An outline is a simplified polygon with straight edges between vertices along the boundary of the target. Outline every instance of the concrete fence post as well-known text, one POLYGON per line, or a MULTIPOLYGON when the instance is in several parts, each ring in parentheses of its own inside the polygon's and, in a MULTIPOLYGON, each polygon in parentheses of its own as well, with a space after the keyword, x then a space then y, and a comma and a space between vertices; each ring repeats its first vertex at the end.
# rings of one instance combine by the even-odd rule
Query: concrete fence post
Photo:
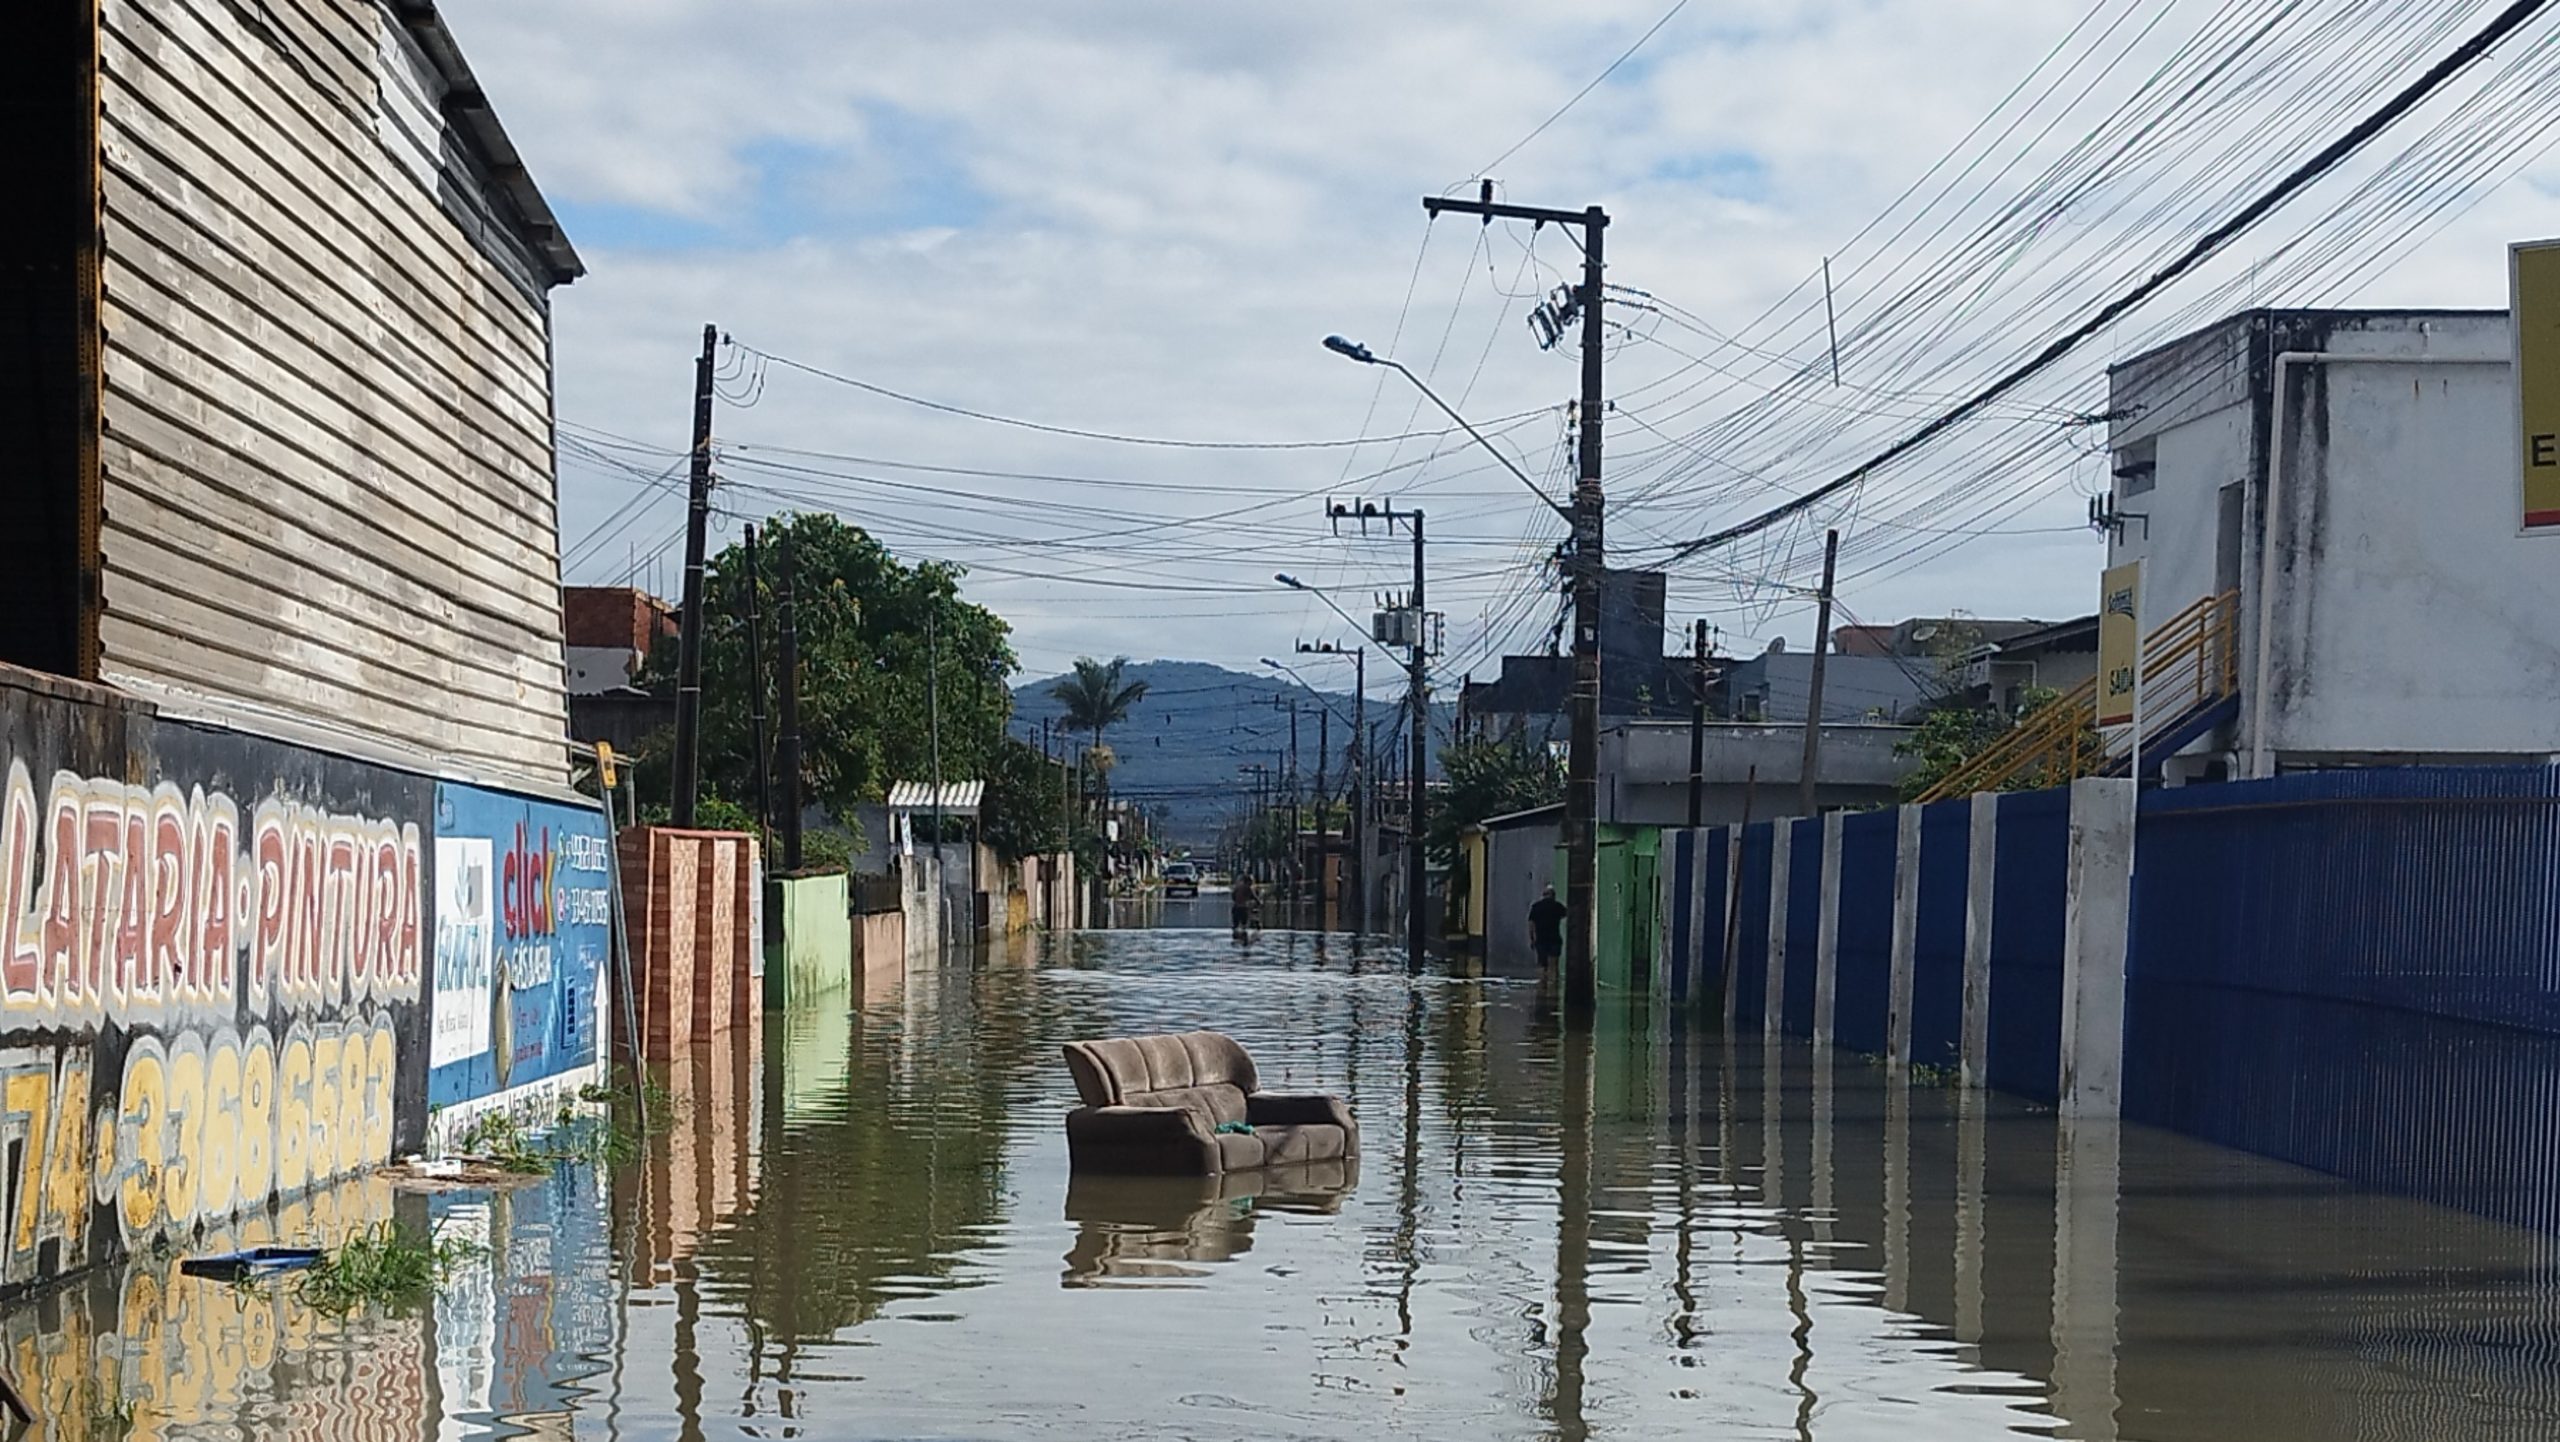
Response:
POLYGON ((1822 840, 1814 1003, 1813 1040, 1818 1047, 1832 1046, 1836 1039, 1838 937, 1843 813, 1835 811, 1821 817, 1822 840))
POLYGON ((2133 779, 2087 778, 2072 782, 2069 803, 2069 835, 2058 1091, 2063 1115, 2080 1120, 2111 1121, 2119 1116, 2124 1040, 2127 954, 2130 918, 2133 779))
POLYGON ((1772 822, 1771 895, 1766 941, 1764 984, 1764 1036, 1782 1035, 1790 860, 1792 852, 1792 819, 1780 818, 1772 822))
POLYGON ((1898 1070, 1908 1066, 1912 1038, 1922 812, 1918 805, 1903 805, 1898 812, 1896 863, 1894 875, 1892 942, 1889 973, 1887 1056, 1889 1065, 1898 1070))
POLYGON ((1971 798, 1963 976, 1963 1005, 1960 1057, 1961 1084, 1975 1090, 1987 1087, 1989 1032, 1990 969, 1999 795, 1983 792, 1971 798))

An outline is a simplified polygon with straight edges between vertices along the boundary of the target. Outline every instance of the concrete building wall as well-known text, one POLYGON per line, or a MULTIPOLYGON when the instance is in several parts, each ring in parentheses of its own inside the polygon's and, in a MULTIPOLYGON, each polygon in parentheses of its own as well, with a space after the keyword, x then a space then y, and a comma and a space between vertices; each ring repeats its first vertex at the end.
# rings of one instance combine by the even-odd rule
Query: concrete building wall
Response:
MULTIPOLYGON (((1712 723, 1705 730, 1703 823, 1717 825, 1742 821, 1746 810, 1756 819, 1796 814, 1803 755, 1803 727, 1712 723)), ((1689 729, 1685 723, 1634 724, 1605 731, 1601 736, 1599 818, 1606 823, 1637 825, 1686 825, 1688 811, 1689 729)), ((1816 799, 1819 809, 1860 807, 1894 802, 1912 762, 1895 754, 1895 747, 1912 733, 1906 726, 1825 726, 1816 799)))
POLYGON ((1503 828, 1486 834, 1484 881, 1485 968, 1490 974, 1535 975, 1537 966, 1527 921, 1528 908, 1558 876, 1557 849, 1560 839, 1559 822, 1547 820, 1503 828))
POLYGON ((2560 750, 2560 653, 2546 622, 2560 596, 2549 542, 2519 536, 2507 322, 2502 313, 2260 313, 2243 316, 2114 371, 2111 409, 2132 414, 2111 433, 2119 470, 2150 448, 2150 485, 2119 475, 2117 505, 2139 517, 2110 548, 2110 563, 2143 559, 2146 627, 2227 586, 2239 589, 2240 716, 2228 732, 2190 750, 2225 755, 2243 775, 2262 735, 2277 765, 2359 760, 2538 755, 2560 750), (2280 364, 2287 353, 2327 357, 2280 364))

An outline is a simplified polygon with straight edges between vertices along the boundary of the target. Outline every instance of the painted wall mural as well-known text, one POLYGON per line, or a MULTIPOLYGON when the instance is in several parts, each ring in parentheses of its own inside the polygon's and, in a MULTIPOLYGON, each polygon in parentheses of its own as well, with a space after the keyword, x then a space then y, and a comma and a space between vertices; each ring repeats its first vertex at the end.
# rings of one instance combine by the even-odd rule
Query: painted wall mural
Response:
POLYGON ((600 995, 611 939, 609 856, 602 818, 597 812, 449 782, 438 785, 435 806, 434 994, 428 1102, 441 1108, 488 1097, 587 1068, 598 1060, 600 995))
POLYGON ((151 1238, 218 1224, 388 1159, 424 1134, 424 1058, 410 1045, 424 1007, 431 781, 236 733, 157 720, 132 703, 87 703, 0 688, 0 1288, 14 1288, 130 1250, 151 1238))
POLYGON ((156 715, 149 705, 99 689, 23 678, 0 667, 0 1296, 147 1245, 271 1219, 279 1205, 425 1145, 432 1106, 479 1100, 502 1088, 576 1072, 597 1058, 600 984, 609 943, 609 857, 597 814, 156 715))

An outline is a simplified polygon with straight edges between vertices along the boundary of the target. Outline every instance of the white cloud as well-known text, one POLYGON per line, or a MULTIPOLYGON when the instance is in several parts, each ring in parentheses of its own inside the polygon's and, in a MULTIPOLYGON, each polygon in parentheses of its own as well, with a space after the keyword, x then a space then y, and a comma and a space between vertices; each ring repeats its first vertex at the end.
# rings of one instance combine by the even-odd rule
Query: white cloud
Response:
MULTIPOLYGON (((1208 438, 1331 437, 1376 430, 1430 423, 1415 397, 1316 348, 1329 330, 1387 344, 1415 266, 1422 195, 1459 181, 1546 117, 1660 15, 1664 0, 1441 0, 1385 5, 1338 0, 866 0, 443 0, 453 25, 544 188, 572 217, 593 274, 557 297, 561 411, 567 419, 679 448, 698 326, 709 318, 751 345, 932 398, 1094 429, 1208 438), (646 219, 698 240, 654 243, 646 219)), ((1501 169, 1510 199, 1612 208, 1612 278, 1660 295, 1730 331, 1775 303, 1952 146, 2083 16, 2036 0, 1821 0, 1782 9, 1698 0, 1632 64, 1501 169)), ((1100 445, 939 416, 773 370, 754 409, 723 408, 724 442, 1233 491, 1133 490, 850 467, 893 484, 792 481, 733 465, 727 505, 748 513, 794 503, 752 487, 822 492, 902 550, 976 562, 971 592, 1013 620, 1027 666, 1045 672, 1078 653, 1190 656, 1243 665, 1341 625, 1268 581, 1274 570, 1355 586, 1401 584, 1400 548, 1329 537, 1311 502, 1272 506, 1211 525, 1164 526, 1330 485, 1347 471, 1343 453, 1164 451, 1100 445), (1121 582, 1243 587, 1236 595, 1163 594, 1000 576, 996 566, 1121 582), (986 544, 1097 532, 1126 539, 1121 552, 986 544)), ((1399 351, 1482 417, 1560 405, 1577 386, 1572 358, 1536 351, 1505 288, 1546 289, 1576 260, 1552 231, 1529 264, 1513 233, 1444 220, 1434 231, 1399 351)), ((1456 455, 1405 489, 1433 511, 1435 596, 1460 643, 1493 615, 1536 621, 1549 603, 1521 602, 1518 537, 1554 538, 1515 482, 1456 455)), ((2034 533, 1974 542, 1913 571, 1870 577, 1852 605, 1871 621, 1954 608, 2057 616, 2085 610, 2098 561, 2093 539, 2034 533)), ((2534 222, 2538 197, 2515 190, 2358 294, 2426 304, 2498 304, 2501 238, 2534 222)), ((1679 536, 1813 481, 1881 422, 1845 420, 1813 450, 1753 460, 1775 487, 1702 508, 1693 490, 1648 498, 1612 522, 1619 546, 1679 536)), ((574 542, 635 493, 581 462, 564 479, 564 533, 574 542)), ((578 569, 591 579, 666 538, 681 508, 666 498, 578 569)), ((1612 391, 1623 397, 1685 363, 1642 343, 1620 351, 1612 391)), ((1999 523, 2032 531, 2079 518, 2068 476, 2055 474, 2043 504, 1999 523)), ((1735 632, 1804 636, 1811 619, 1788 606, 1722 616, 1735 632)), ((1732 602, 1732 590, 1676 580, 1675 619, 1732 602)), ((1559 428, 1543 420, 1517 433, 1535 469, 1553 461, 1559 428)), ((1611 451, 1636 457, 1660 441, 1619 423, 1611 451)), ((1376 444, 1351 458, 1354 473, 1418 451, 1376 444)), ((1928 402, 1852 395, 1856 405, 1921 413, 1928 402)), ((1693 356, 1712 342, 1664 331, 1693 356)), ((2037 165, 2076 137, 2046 136, 2037 165)), ((2069 363, 2092 376, 2103 350, 2069 363)))

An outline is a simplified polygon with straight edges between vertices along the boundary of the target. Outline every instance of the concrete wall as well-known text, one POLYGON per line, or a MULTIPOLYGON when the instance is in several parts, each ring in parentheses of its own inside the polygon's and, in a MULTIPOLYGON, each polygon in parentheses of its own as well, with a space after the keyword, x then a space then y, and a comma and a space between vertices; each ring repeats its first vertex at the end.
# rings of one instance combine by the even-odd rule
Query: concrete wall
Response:
POLYGON ((0 1292, 107 1261, 148 1242, 271 1215, 307 1191, 427 1144, 431 1104, 457 1112, 591 1079, 608 1010, 601 993, 609 861, 599 819, 569 798, 516 796, 208 725, 179 722, 116 692, 0 668, 0 1109, 6 1194, 19 1199, 0 1251, 0 1292))
POLYGON ((843 992, 851 982, 855 966, 855 943, 847 876, 840 874, 782 879, 770 883, 768 905, 778 909, 781 934, 776 957, 766 970, 764 1004, 770 1008, 786 1008, 843 992))
MULTIPOLYGON (((1485 969, 1490 973, 1536 975, 1537 963, 1527 921, 1527 911, 1548 885, 1556 885, 1562 895, 1557 854, 1561 828, 1554 820, 1503 828, 1486 834, 1484 884, 1485 969)), ((1403 922, 1400 916, 1376 922, 1380 929, 1399 930, 1403 922)))
POLYGON ((903 975, 907 957, 906 918, 902 912, 867 914, 855 919, 855 973, 866 980, 876 975, 903 975))
MULTIPOLYGON (((1731 824, 1744 819, 1795 814, 1803 756, 1803 728, 1710 722, 1705 733, 1704 762, 1706 780, 1702 820, 1709 824, 1731 824)), ((1689 729, 1685 722, 1635 724, 1605 730, 1601 735, 1599 816, 1603 822, 1637 825, 1682 826, 1688 815, 1689 729)), ((1861 807, 1894 802, 1913 763, 1894 754, 1894 747, 1913 733, 1905 726, 1825 726, 1816 803, 1821 808, 1861 807)))
POLYGON ((910 967, 931 967, 939 964, 943 957, 946 911, 946 899, 939 866, 928 850, 897 857, 895 870, 899 878, 906 961, 910 967))
POLYGON ((2118 451, 2149 437, 2158 447, 2155 487, 2120 503, 2149 521, 2130 526, 2113 559, 2145 559, 2146 621, 2162 620, 2217 586, 2222 486, 2236 480, 2248 487, 2239 543, 2242 713, 2227 744, 2245 766, 2259 737, 2259 701, 2265 702, 2264 738, 2279 762, 2541 755, 2560 750, 2560 648, 2550 632, 2552 544, 2520 536, 2507 320, 2501 314, 2282 314, 2245 316, 2157 359, 2116 372, 2113 409, 2149 408, 2111 437, 2118 451), (2275 486, 2274 585, 2262 594, 2270 451, 2282 459, 2275 486), (2280 352, 2319 352, 2336 359, 2277 368, 2271 359, 2280 352), (2258 669, 2261 601, 2268 619, 2264 681, 2258 669), (2190 391, 2211 403, 2163 404, 2190 391))

